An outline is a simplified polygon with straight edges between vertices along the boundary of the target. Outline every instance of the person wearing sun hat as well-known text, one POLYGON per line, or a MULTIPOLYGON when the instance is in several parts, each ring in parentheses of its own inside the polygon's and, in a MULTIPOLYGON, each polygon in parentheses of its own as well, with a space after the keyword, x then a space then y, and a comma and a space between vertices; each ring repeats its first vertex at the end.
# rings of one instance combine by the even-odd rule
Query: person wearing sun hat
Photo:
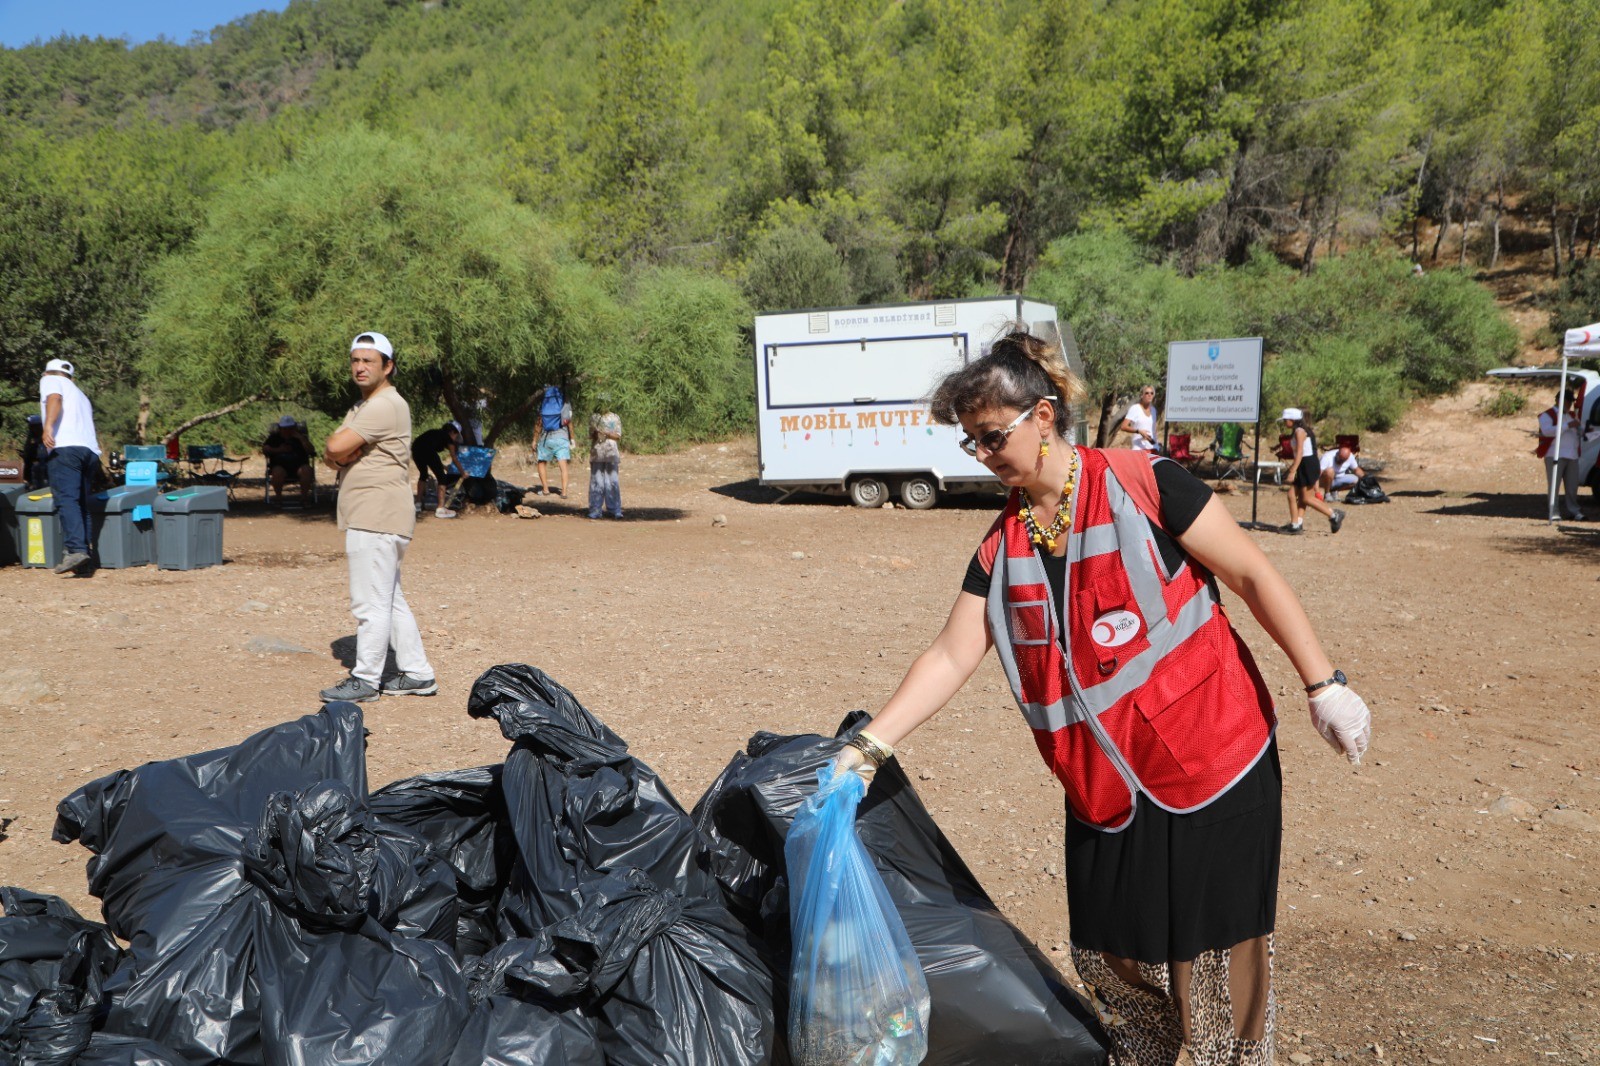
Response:
POLYGON ((98 471, 100 455, 91 402, 75 382, 75 365, 64 359, 49 359, 40 381, 40 414, 42 422, 42 442, 48 457, 48 476, 62 530, 64 553, 53 572, 64 576, 83 572, 90 562, 90 495, 94 476, 98 471))
POLYGON ((1300 408, 1287 407, 1282 410, 1281 420, 1289 429, 1291 435, 1289 456, 1291 480, 1288 496, 1290 523, 1281 528, 1281 532, 1291 535, 1303 534, 1303 516, 1308 509, 1318 511, 1329 519, 1331 533, 1338 534, 1346 514, 1342 509, 1332 508, 1315 494, 1315 489, 1321 473, 1314 431, 1300 408))
POLYGON ((324 446, 325 460, 338 471, 338 527, 345 531, 349 576, 351 611, 358 621, 355 664, 349 676, 319 694, 323 701, 366 702, 384 694, 433 695, 438 691, 434 671, 424 653, 419 627, 401 589, 401 564, 415 529, 411 479, 411 421, 409 407, 391 382, 396 362, 391 342, 382 333, 362 332, 352 341, 349 360, 351 376, 362 396, 324 446), (392 645, 400 674, 387 682, 382 678, 387 652, 392 645))

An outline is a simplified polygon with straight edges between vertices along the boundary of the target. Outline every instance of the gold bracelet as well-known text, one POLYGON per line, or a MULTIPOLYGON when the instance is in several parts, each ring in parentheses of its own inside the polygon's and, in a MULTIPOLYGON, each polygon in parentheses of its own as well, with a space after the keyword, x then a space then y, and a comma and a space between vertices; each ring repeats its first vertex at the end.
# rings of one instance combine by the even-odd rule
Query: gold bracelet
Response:
POLYGON ((894 749, 889 745, 883 742, 865 729, 859 731, 850 743, 859 750, 877 766, 881 766, 894 756, 894 749))

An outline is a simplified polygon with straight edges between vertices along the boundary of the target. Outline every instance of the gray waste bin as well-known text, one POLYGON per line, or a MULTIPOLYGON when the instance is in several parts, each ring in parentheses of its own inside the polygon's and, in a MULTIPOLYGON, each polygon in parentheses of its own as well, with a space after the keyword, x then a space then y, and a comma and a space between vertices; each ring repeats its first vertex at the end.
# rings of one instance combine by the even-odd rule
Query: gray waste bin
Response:
POLYGON ((153 505, 159 490, 154 486, 125 485, 96 495, 91 498, 93 538, 99 566, 114 569, 148 565, 154 561, 154 524, 153 505))
POLYGON ((19 483, 13 484, 0 484, 0 566, 17 564, 21 559, 20 536, 14 506, 17 498, 28 491, 26 486, 19 483))
POLYGON ((222 564, 223 519, 228 507, 226 486, 198 486, 158 495, 154 501, 156 560, 159 569, 188 570, 222 564))
POLYGON ((64 554, 63 534, 52 491, 48 488, 18 494, 14 501, 18 530, 18 545, 20 560, 24 566, 54 568, 61 560, 64 554))

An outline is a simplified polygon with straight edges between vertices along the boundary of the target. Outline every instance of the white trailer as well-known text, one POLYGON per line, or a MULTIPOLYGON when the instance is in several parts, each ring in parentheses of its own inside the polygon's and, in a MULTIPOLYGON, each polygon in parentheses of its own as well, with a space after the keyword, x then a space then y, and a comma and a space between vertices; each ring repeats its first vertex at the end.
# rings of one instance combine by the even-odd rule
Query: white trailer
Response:
MULTIPOLYGON (((760 483, 793 491, 844 492, 859 507, 879 507, 896 494, 907 508, 924 509, 933 506, 940 494, 996 486, 998 481, 979 461, 959 450, 960 427, 934 425, 926 402, 943 375, 982 355, 1009 324, 1023 322, 1037 337, 1059 339, 1075 372, 1082 370, 1070 328, 1059 324, 1052 306, 1014 296, 1001 297, 769 313, 755 316, 754 336, 760 483)), ((1080 411, 1074 419, 1074 439, 1084 439, 1080 411)))

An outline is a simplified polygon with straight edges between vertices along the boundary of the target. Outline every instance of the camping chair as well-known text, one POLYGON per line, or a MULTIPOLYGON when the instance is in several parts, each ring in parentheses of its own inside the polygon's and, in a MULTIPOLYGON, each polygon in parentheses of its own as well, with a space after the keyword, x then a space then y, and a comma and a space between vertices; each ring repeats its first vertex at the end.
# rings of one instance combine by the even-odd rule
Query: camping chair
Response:
POLYGON ((1198 457, 1190 450, 1191 434, 1169 434, 1167 440, 1167 457, 1186 466, 1192 466, 1198 457))
POLYGON ((1218 480, 1224 480, 1231 475, 1245 481, 1246 472, 1242 447, 1243 429, 1241 423, 1220 423, 1212 446, 1215 475, 1218 480))
POLYGON ((188 446, 186 460, 189 478, 196 481, 203 481, 225 485, 230 501, 233 497, 235 485, 240 476, 245 458, 226 455, 221 443, 188 446))

